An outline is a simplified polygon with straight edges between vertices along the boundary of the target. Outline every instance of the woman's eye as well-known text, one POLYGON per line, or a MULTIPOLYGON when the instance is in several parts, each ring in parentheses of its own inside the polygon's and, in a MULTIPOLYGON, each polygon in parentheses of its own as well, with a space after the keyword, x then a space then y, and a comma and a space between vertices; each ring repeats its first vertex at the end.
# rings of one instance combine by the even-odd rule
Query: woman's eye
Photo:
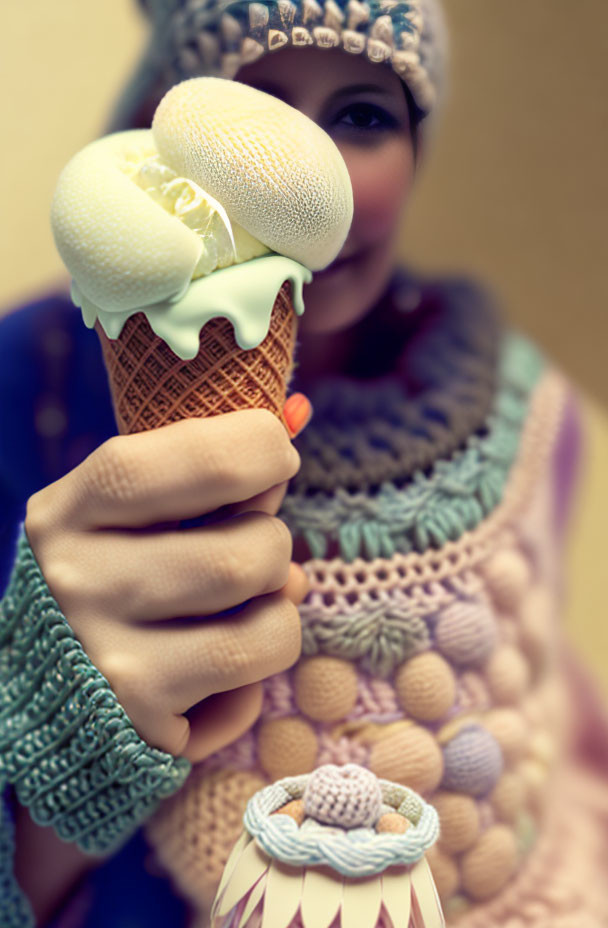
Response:
POLYGON ((396 126, 396 120, 389 114, 381 108, 375 105, 367 103, 357 103, 349 106, 341 111, 336 121, 347 128, 362 130, 379 130, 392 128, 396 126))

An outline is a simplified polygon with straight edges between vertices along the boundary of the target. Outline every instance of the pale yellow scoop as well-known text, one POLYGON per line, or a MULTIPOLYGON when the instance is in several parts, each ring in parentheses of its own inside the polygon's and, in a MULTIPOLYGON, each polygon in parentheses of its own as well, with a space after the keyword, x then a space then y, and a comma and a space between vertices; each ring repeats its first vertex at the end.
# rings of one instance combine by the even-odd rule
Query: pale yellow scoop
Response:
POLYGON ((302 263, 313 271, 322 269, 334 260, 343 245, 352 220, 353 198, 349 174, 339 150, 329 135, 303 113, 270 95, 235 81, 209 77, 185 81, 172 88, 161 101, 154 116, 152 128, 158 151, 165 162, 178 173, 190 178, 223 204, 231 217, 272 250, 302 263))
MULTIPOLYGON (((352 221, 353 199, 348 170, 333 140, 305 115, 270 95, 234 81, 207 77, 188 80, 170 90, 158 106, 151 130, 133 130, 107 136, 88 145, 69 162, 59 178, 51 210, 52 229, 59 252, 74 280, 74 292, 89 326, 96 315, 115 338, 118 325, 108 325, 109 314, 119 314, 122 326, 130 314, 147 308, 178 305, 195 279, 222 271, 222 294, 228 299, 232 269, 253 259, 277 254, 291 260, 300 283, 311 281, 311 272, 331 264, 341 249, 352 221)), ((244 317, 248 306, 232 307, 232 313, 244 317)), ((252 284, 259 278, 260 266, 256 266, 252 284)), ((243 292, 241 273, 238 291, 243 292)))

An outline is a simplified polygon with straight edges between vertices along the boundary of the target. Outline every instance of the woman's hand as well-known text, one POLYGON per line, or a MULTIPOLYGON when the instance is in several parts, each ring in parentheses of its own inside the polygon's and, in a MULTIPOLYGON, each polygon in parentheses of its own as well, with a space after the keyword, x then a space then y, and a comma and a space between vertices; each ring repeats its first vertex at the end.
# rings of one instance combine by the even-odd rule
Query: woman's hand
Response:
POLYGON ((292 538, 285 524, 275 516, 290 480, 299 470, 300 459, 282 423, 266 409, 248 409, 208 418, 183 420, 152 431, 110 438, 69 474, 33 495, 28 502, 25 531, 50 590, 88 656, 106 678, 141 737, 152 746, 196 762, 238 737, 253 724, 261 709, 263 679, 291 666, 300 654, 301 632, 297 606, 306 594, 308 582, 302 568, 291 562, 292 538), (210 514, 204 524, 179 530, 178 522, 210 514), (245 606, 231 615, 217 615, 244 602, 245 606))

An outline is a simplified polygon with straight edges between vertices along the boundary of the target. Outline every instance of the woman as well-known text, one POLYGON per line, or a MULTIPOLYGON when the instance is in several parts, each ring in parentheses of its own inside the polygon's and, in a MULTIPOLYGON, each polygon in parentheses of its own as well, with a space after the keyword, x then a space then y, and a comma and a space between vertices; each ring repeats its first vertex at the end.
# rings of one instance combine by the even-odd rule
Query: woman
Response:
MULTIPOLYGON (((338 144, 352 180, 354 200, 353 224, 338 260, 307 285, 294 388, 311 397, 314 417, 293 447, 272 418, 248 411, 106 441, 113 431, 100 351, 66 300, 45 301, 2 321, 3 353, 15 366, 4 373, 3 405, 20 392, 28 323, 47 332, 33 342, 68 403, 75 434, 36 448, 37 437, 19 430, 20 450, 5 467, 13 485, 14 535, 24 499, 29 505, 12 584, 3 600, 4 640, 19 658, 7 659, 7 758, 1 770, 16 817, 15 873, 42 925, 66 903, 62 917, 84 925, 119 923, 118 899, 101 915, 121 854, 76 887, 91 858, 30 824, 26 806, 88 852, 107 853, 144 823, 154 862, 197 913, 208 907, 247 798, 265 782, 328 762, 356 761, 418 790, 443 812, 444 841, 429 858, 449 922, 500 924, 515 919, 601 925, 606 901, 590 886, 583 896, 577 865, 599 886, 605 796, 571 744, 576 724, 563 731, 563 665, 555 647, 556 562, 571 474, 570 448, 577 421, 563 381, 525 340, 511 337, 484 292, 462 280, 430 280, 395 266, 397 235, 424 145, 426 123, 442 84, 443 32, 435 3, 340 7, 328 0, 323 9, 308 5, 155 3, 155 39, 113 128, 148 124, 157 101, 173 80, 216 71, 281 97, 317 122, 338 144), (14 642, 40 640, 52 655, 58 629, 72 631, 82 648, 51 700, 40 663, 29 664, 14 642), (219 507, 233 518, 178 534, 162 526, 173 517, 194 518, 219 507), (240 620, 159 626, 169 616, 211 616, 251 599, 240 620), (100 781, 96 756, 136 773, 137 797, 109 777, 100 781), (86 781, 78 761, 75 717, 92 734, 86 781), (29 697, 47 716, 39 731, 18 713, 29 697), (85 817, 61 801, 70 791, 91 798, 85 817), (555 810, 560 789, 573 810, 573 821, 558 821, 555 810), (20 473, 19 462, 28 454, 46 466, 45 473, 20 473), (71 683, 77 684, 76 716, 70 716, 71 683), (147 559, 142 561, 142 526, 147 526, 147 559), (36 751, 24 750, 31 728, 36 751)), ((10 852, 10 810, 6 805, 4 835, 10 852)), ((147 890, 135 883, 135 912, 147 890)))

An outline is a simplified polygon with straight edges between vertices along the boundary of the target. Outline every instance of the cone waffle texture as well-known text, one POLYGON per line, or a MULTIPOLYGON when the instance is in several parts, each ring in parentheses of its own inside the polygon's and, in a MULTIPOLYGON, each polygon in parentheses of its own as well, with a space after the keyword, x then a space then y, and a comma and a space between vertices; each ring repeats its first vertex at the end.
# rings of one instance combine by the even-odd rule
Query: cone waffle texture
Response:
POLYGON ((235 339, 232 322, 222 317, 209 320, 201 329, 199 353, 192 360, 181 360, 153 330, 143 313, 136 313, 128 319, 118 339, 109 339, 97 321, 96 328, 101 341, 105 365, 108 373, 116 421, 121 435, 157 428, 185 418, 213 416, 244 408, 268 408, 287 426, 283 416, 287 388, 293 367, 297 321, 292 301, 291 283, 285 280, 274 303, 268 334, 258 347, 249 350, 241 349, 235 339))

